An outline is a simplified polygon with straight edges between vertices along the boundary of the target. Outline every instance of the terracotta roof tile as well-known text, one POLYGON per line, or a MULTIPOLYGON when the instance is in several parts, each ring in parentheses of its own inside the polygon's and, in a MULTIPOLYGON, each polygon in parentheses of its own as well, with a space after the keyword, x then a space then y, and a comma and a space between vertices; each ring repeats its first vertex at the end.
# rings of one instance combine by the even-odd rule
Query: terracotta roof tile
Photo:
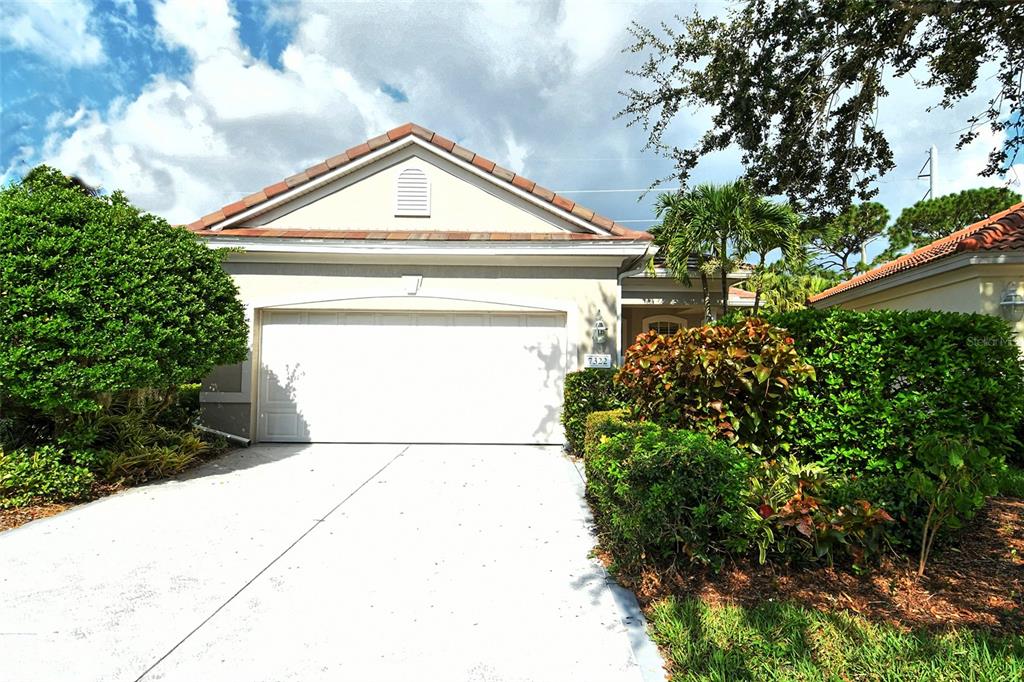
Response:
POLYGON ((187 228, 203 236, 233 237, 286 238, 358 240, 408 241, 412 240, 481 241, 616 241, 633 239, 590 233, 571 233, 567 232, 549 233, 533 233, 486 231, 401 231, 379 230, 337 230, 319 229, 246 227, 226 229, 222 231, 215 231, 194 222, 187 228))
POLYGON ((540 197, 547 201, 551 201, 555 198, 555 193, 539 185, 535 185, 531 191, 535 195, 540 197))
POLYGON ((349 162, 350 159, 346 153, 342 153, 335 156, 331 157, 325 161, 329 168, 335 168, 344 165, 349 162))
POLYGON ((552 201, 553 204, 564 210, 571 212, 574 206, 575 206, 575 202, 559 195, 555 195, 552 201))
POLYGON ((290 188, 303 184, 310 179, 304 170, 303 172, 290 176, 283 181, 290 188))
POLYGON ((476 154, 472 160, 473 165, 477 166, 487 172, 492 172, 495 167, 495 163, 478 154, 476 154))
POLYGON ((261 191, 245 196, 242 201, 247 208, 267 200, 268 197, 265 192, 261 191))
POLYGON ((571 211, 573 214, 582 219, 589 222, 593 217, 595 213, 591 210, 577 204, 573 206, 571 211))
POLYGON ((413 133, 413 129, 414 127, 412 123, 407 123, 390 130, 386 133, 386 137, 391 141, 395 141, 413 133))
POLYGON ((450 152, 455 148, 455 143, 435 132, 430 142, 446 151, 450 152))
POLYGON ((329 171, 330 169, 326 162, 322 162, 306 169, 305 173, 310 180, 329 171))
MULTIPOLYGON (((246 209, 254 207, 294 187, 300 187, 315 178, 364 156, 374 150, 409 136, 416 136, 466 161, 500 179, 547 202, 581 220, 621 238, 648 240, 652 237, 647 233, 628 229, 545 188, 522 176, 516 174, 432 131, 413 123, 406 123, 309 168, 305 171, 278 182, 208 215, 191 224, 199 227, 199 231, 240 212, 239 203, 246 209)), ((444 238, 458 239, 457 233, 442 233, 431 233, 425 238, 436 239, 438 234, 450 236, 444 238)), ((241 229, 232 227, 231 231, 241 229)))
POLYGON ((217 223, 225 219, 227 217, 220 211, 218 211, 207 215, 203 217, 201 221, 204 227, 208 227, 217 223))
POLYGON ((496 164, 491 173, 497 177, 507 182, 512 182, 515 177, 515 173, 496 164))
POLYGON ((349 159, 351 161, 364 155, 370 153, 371 149, 367 143, 363 143, 349 149, 345 152, 349 159))
POLYGON ((816 302, 855 288, 941 259, 958 253, 977 251, 1024 249, 1024 203, 1020 203, 920 248, 841 283, 810 298, 810 302, 816 302))
POLYGON ((282 181, 264 188, 263 192, 267 197, 268 199, 276 195, 286 191, 290 188, 286 183, 282 181))
POLYGON ((528 192, 532 192, 533 188, 535 187, 536 183, 520 175, 516 175, 512 180, 512 184, 528 192))
POLYGON ((224 206, 220 211, 227 217, 243 212, 247 207, 244 201, 238 201, 224 206))
POLYGON ((475 153, 467 149, 456 144, 451 151, 456 156, 468 162, 472 162, 474 157, 475 157, 475 153))
POLYGON ((392 141, 387 134, 383 134, 370 139, 366 143, 370 150, 376 150, 388 144, 392 141))
POLYGON ((411 125, 410 123, 412 134, 417 136, 429 142, 431 141, 434 135, 434 132, 416 124, 412 123, 411 125))

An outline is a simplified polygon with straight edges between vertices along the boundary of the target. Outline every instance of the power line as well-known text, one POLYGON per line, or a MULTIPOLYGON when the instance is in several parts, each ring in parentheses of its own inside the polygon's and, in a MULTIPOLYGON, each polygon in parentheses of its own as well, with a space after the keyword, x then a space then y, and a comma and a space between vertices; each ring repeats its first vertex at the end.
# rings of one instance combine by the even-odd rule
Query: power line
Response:
MULTIPOLYGON (((640 193, 652 191, 652 188, 629 189, 590 189, 568 190, 555 190, 556 193, 563 194, 603 193, 640 193)), ((679 187, 657 187, 653 189, 660 191, 678 191, 684 188, 679 187)))

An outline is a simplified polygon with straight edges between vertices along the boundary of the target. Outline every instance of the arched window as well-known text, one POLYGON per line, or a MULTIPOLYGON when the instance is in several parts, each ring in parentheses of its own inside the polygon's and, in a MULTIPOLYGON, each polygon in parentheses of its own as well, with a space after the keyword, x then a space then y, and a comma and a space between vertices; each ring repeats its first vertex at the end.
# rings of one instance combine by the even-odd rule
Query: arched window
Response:
POLYGON ((659 334, 664 335, 668 335, 676 333, 681 328, 686 326, 685 320, 677 316, 669 315, 658 315, 649 317, 643 319, 642 324, 643 331, 655 331, 659 334))
POLYGON ((397 176, 395 191, 395 216, 417 216, 422 217, 430 215, 430 184, 425 172, 418 168, 406 168, 397 176))

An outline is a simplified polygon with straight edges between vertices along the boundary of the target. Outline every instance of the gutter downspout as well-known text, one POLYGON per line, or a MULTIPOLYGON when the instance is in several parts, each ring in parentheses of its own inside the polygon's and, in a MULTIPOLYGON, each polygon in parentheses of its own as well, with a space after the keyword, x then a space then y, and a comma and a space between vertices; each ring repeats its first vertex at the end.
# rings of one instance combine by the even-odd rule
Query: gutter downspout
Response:
POLYGON ((244 447, 249 447, 251 444, 251 439, 207 427, 197 423, 193 423, 194 427, 202 432, 221 437, 228 441, 244 447))

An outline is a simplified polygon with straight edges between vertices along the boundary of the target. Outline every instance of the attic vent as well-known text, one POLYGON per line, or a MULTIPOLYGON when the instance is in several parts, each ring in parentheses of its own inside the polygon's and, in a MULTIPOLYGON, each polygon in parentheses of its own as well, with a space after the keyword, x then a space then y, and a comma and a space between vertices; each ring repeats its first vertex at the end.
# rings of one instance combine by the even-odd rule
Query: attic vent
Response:
POLYGON ((427 176, 420 168, 409 168, 402 171, 399 175, 396 182, 396 201, 395 216, 430 216, 430 185, 427 176))

